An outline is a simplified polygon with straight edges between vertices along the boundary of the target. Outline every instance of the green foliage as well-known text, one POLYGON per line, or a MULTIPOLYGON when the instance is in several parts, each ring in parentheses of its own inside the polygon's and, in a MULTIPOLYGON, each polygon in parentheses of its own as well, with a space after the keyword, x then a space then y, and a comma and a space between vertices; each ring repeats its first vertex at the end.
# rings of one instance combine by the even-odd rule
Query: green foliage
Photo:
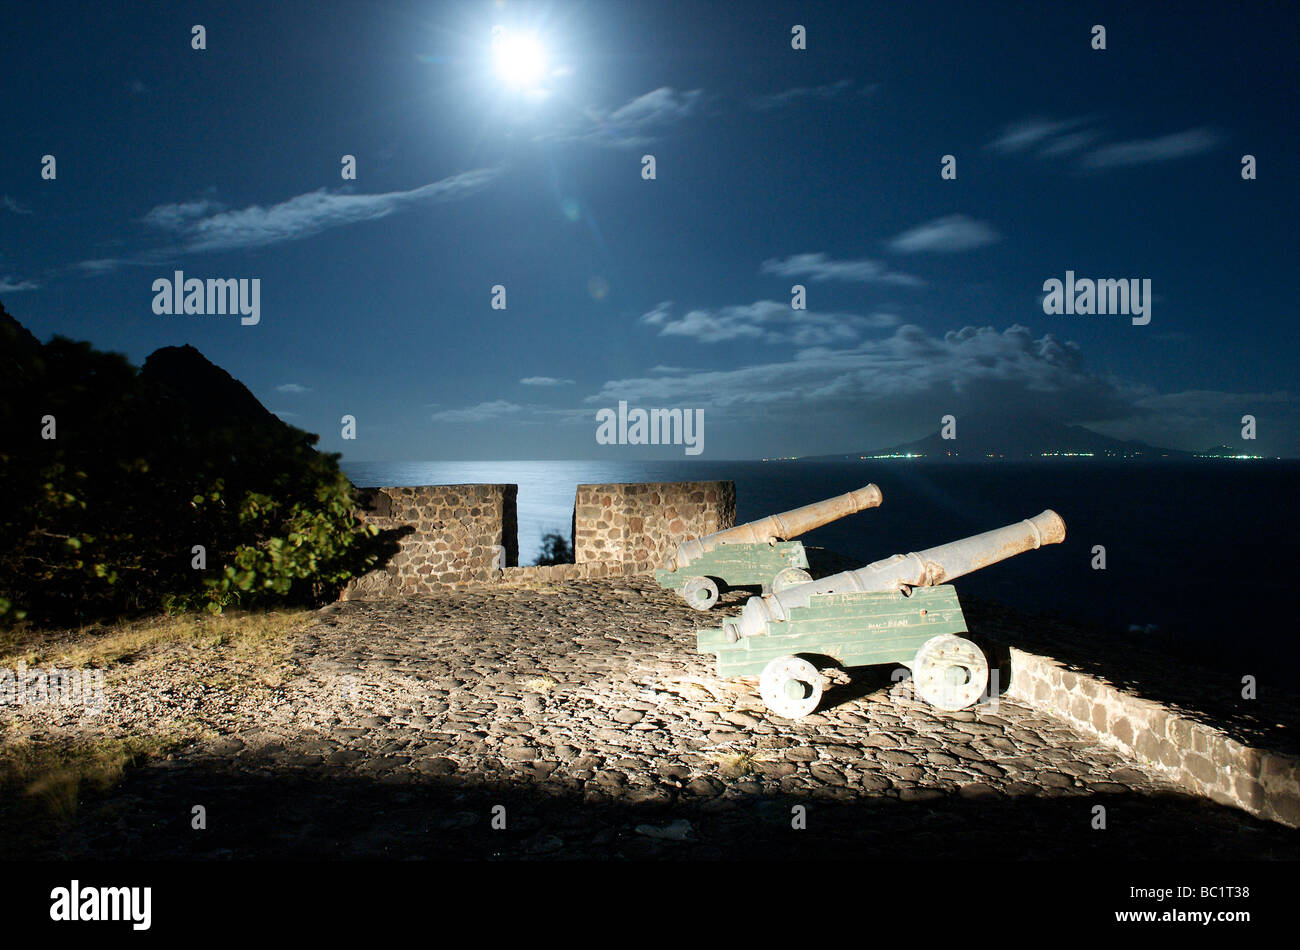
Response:
POLYGON ((556 532, 548 532, 543 536, 541 549, 534 565, 543 566, 574 563, 574 555, 571 547, 564 536, 556 532))
POLYGON ((11 346, 0 387, 0 479, 7 502, 0 511, 0 622, 67 623, 149 611, 175 612, 201 607, 215 613, 231 603, 253 606, 271 602, 311 603, 334 594, 347 579, 382 563, 395 545, 358 521, 352 487, 337 467, 338 456, 315 451, 316 437, 265 414, 223 418, 220 406, 202 405, 135 370, 123 357, 59 338, 44 345, 13 330, 17 325, 0 307, 0 346, 11 346), (42 418, 54 416, 56 439, 41 439, 42 418), (193 567, 195 545, 205 548, 206 568, 193 567))

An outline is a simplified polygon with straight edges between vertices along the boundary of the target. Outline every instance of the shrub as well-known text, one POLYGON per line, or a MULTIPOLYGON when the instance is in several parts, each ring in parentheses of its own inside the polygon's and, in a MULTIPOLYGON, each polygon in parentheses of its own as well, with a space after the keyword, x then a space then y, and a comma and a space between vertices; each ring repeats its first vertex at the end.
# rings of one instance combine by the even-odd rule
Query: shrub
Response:
POLYGON ((574 555, 571 547, 565 537, 556 532, 547 532, 542 539, 542 544, 537 558, 534 563, 537 566, 543 566, 574 563, 574 555))
POLYGON ((78 622, 146 611, 204 607, 215 612, 231 602, 251 606, 274 601, 310 603, 334 594, 348 578, 380 564, 395 548, 391 539, 358 521, 352 487, 337 465, 338 456, 315 451, 316 436, 285 424, 264 410, 247 389, 189 348, 158 352, 139 372, 122 357, 58 337, 43 346, 0 308, 0 346, 6 353, 0 387, 0 485, 7 499, 0 515, 0 620, 40 624, 78 622), (150 374, 151 364, 161 353, 169 370, 150 374), (206 565, 196 568, 195 545, 204 547, 206 565), (51 416, 55 439, 40 437, 51 416))

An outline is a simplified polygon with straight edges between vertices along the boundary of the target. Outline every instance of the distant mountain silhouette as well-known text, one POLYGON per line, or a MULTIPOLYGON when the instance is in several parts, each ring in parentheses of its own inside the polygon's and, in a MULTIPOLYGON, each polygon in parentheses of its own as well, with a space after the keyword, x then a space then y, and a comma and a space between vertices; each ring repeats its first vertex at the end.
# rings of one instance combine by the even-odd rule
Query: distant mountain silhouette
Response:
POLYGON ((958 415, 956 421, 956 439, 943 439, 940 430, 917 440, 884 448, 826 457, 841 458, 857 458, 862 456, 913 455, 935 460, 952 459, 970 461, 989 457, 1015 459, 1053 455, 1091 455, 1095 457, 1145 459, 1181 459, 1194 457, 1193 453, 1153 446, 1139 441, 1113 439, 1078 425, 1067 425, 1032 416, 1010 417, 990 415, 958 415))

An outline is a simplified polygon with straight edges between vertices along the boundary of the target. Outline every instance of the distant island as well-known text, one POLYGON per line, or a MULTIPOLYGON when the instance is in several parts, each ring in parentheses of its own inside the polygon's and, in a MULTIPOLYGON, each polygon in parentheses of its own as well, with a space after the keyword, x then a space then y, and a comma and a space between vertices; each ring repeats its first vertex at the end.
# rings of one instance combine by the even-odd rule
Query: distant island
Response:
POLYGON ((918 459, 932 461, 972 461, 988 459, 1091 458, 1138 461, 1175 461, 1195 459, 1260 459, 1265 457, 1223 445, 1217 445, 1202 452, 1192 452, 1155 446, 1136 440, 1122 440, 1106 436, 1079 425, 1067 425, 1036 417, 958 416, 956 439, 945 439, 939 430, 917 440, 875 450, 823 455, 764 459, 768 461, 842 461, 892 459, 918 459))

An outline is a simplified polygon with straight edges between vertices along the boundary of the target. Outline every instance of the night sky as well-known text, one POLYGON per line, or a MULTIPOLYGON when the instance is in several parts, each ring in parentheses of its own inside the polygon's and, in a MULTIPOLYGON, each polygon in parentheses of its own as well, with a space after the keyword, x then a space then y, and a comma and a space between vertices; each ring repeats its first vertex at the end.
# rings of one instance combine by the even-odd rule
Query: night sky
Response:
POLYGON ((18 4, 7 10, 0 45, 4 139, 0 157, 0 301, 42 340, 59 333, 142 360, 157 347, 190 343, 246 384, 266 406, 351 459, 683 458, 683 448, 597 445, 596 411, 619 405, 704 411, 703 460, 847 452, 886 446, 934 432, 944 414, 1041 415, 1115 436, 1196 451, 1222 442, 1265 455, 1300 456, 1300 403, 1296 383, 1296 5, 1267 3, 1195 5, 830 3, 308 3, 18 4), (260 322, 245 327, 237 315, 156 315, 153 282, 181 270, 187 277, 260 279, 260 322), (1043 283, 1075 277, 1151 280, 1150 323, 1136 326, 1127 315, 1044 314, 1043 283), (1257 418, 1258 441, 1241 441, 1242 415, 1257 418), (807 310, 791 309, 791 285, 806 287, 807 310), (503 60, 493 51, 493 26, 514 52, 503 60), (791 49, 793 25, 806 26, 806 50, 791 49), (356 180, 341 178, 342 156, 356 156, 356 180), (356 441, 341 438, 343 415, 356 417, 356 441), (191 49, 193 25, 206 27, 206 50, 191 49), (42 179, 42 156, 55 155, 57 179, 42 179), (1094 23, 1106 27, 1106 50, 1092 49, 1094 23), (1256 156, 1257 179, 1242 180, 1245 154, 1256 156), (955 156, 957 178, 941 178, 942 156, 955 156), (506 287, 506 309, 492 309, 493 285, 506 287), (655 180, 642 179, 645 154, 655 156, 655 180))

